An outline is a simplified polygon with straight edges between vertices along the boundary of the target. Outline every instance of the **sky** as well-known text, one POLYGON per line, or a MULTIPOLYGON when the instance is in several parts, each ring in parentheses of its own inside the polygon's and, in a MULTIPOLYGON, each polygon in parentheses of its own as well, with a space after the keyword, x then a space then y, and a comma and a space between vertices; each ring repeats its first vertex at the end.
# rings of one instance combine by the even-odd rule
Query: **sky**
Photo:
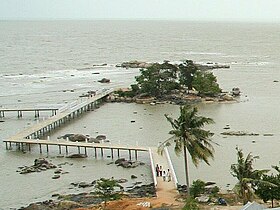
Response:
POLYGON ((280 22, 280 0, 0 0, 0 19, 5 20, 10 19, 14 20, 45 19, 127 19, 131 20, 136 19, 160 19, 200 21, 238 21, 261 22, 280 22))

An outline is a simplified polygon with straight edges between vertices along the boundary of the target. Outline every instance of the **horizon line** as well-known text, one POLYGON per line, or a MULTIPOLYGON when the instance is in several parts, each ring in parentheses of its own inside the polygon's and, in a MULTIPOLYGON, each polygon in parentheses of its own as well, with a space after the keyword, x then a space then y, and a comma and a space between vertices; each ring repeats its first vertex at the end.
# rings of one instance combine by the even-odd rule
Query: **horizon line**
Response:
POLYGON ((227 23, 225 22, 232 23, 280 23, 280 20, 261 20, 241 19, 195 19, 175 18, 0 18, 0 21, 168 21, 173 22, 171 21, 186 22, 208 22, 227 23))

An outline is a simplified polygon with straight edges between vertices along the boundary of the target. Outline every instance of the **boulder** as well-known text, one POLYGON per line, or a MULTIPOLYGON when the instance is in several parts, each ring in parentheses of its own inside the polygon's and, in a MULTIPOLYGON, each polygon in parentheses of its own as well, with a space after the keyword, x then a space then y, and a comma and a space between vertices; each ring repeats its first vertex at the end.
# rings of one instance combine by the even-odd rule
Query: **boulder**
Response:
POLYGON ((82 142, 86 141, 86 140, 88 137, 82 134, 75 134, 71 136, 70 135, 69 140, 74 142, 79 141, 77 142, 82 142))
POLYGON ((200 203, 207 203, 210 199, 210 197, 206 195, 201 195, 201 196, 194 198, 200 203))
POLYGON ((87 142, 90 143, 100 143, 100 140, 99 140, 95 138, 89 137, 91 138, 88 138, 87 142))
POLYGON ((99 135, 95 138, 100 141, 107 139, 106 138, 106 136, 104 135, 99 135))
POLYGON ((52 179, 56 179, 60 178, 60 175, 57 175, 57 174, 53 176, 52 179))
POLYGON ((138 177, 135 175, 131 175, 131 179, 136 179, 138 177))
POLYGON ((100 79, 102 80, 98 80, 98 82, 103 83, 110 83, 110 79, 104 78, 100 79))

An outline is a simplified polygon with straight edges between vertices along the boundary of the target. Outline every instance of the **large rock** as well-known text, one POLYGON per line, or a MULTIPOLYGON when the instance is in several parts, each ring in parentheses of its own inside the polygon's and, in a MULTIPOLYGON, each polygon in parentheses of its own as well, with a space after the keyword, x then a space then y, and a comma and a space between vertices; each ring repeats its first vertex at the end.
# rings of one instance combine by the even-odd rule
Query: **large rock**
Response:
POLYGON ((104 78, 100 79, 102 80, 98 80, 98 82, 103 83, 110 83, 110 79, 104 78))
POLYGON ((82 142, 86 141, 86 140, 88 137, 82 134, 75 134, 71 136, 70 135, 69 140, 74 142, 79 141, 77 142, 82 142))
POLYGON ((201 195, 201 196, 194 198, 200 203, 207 203, 210 199, 210 197, 206 195, 201 195))
POLYGON ((116 159, 115 164, 118 166, 120 166, 124 168, 134 168, 140 165, 143 165, 144 163, 137 161, 126 160, 125 158, 121 158, 117 160, 116 159))
POLYGON ((27 166, 19 167, 20 170, 16 171, 19 172, 21 174, 25 174, 29 173, 45 171, 46 170, 55 168, 58 167, 53 164, 49 162, 45 159, 43 158, 38 158, 40 159, 35 159, 34 161, 34 165, 30 166, 27 166))

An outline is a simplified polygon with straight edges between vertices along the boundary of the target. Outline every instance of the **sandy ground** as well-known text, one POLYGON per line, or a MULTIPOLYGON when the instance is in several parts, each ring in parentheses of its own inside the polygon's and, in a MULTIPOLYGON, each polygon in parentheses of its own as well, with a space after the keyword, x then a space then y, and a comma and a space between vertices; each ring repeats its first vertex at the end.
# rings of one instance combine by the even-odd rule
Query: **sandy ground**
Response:
MULTIPOLYGON (((163 198, 157 199, 159 198, 146 198, 130 199, 126 198, 128 199, 117 200, 119 201, 108 202, 106 210, 147 210, 153 208, 165 207, 169 207, 175 210, 181 210, 184 204, 185 203, 177 202, 173 204, 169 203, 169 198, 165 199, 163 198), (146 207, 143 206, 146 204, 150 205, 146 207)), ((207 206, 201 206, 200 209, 203 210, 240 210, 242 206, 213 206, 209 206, 205 205, 207 206)), ((92 208, 80 208, 76 210, 100 210, 103 208, 99 207, 94 207, 92 208)))

